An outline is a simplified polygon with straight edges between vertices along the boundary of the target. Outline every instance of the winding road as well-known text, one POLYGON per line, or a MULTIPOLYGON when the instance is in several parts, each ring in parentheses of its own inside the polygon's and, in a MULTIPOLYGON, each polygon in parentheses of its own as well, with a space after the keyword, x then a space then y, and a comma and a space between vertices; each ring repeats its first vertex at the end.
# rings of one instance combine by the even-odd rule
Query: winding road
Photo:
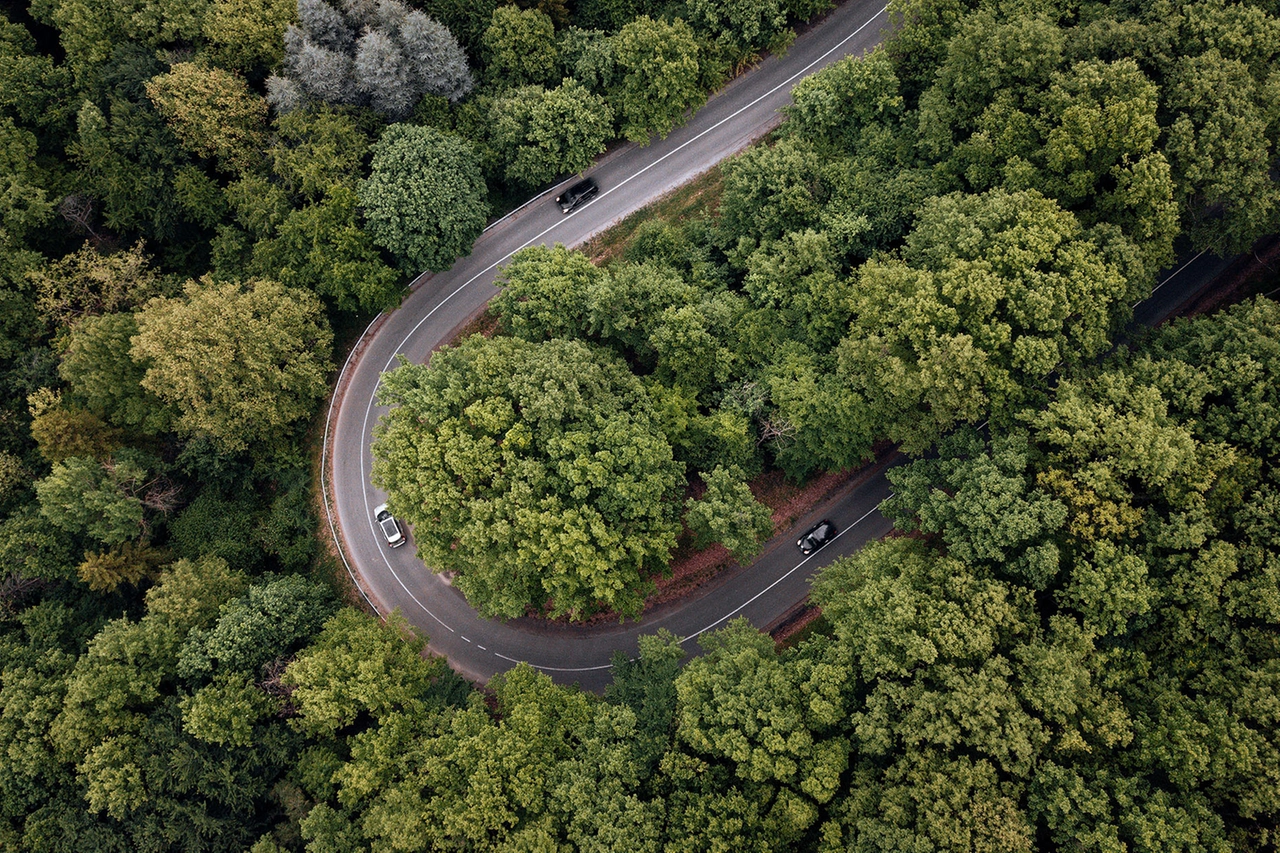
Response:
POLYGON ((751 565, 726 574, 688 600, 648 612, 639 620, 593 627, 562 627, 524 619, 501 622, 481 618, 446 579, 424 567, 412 548, 388 549, 371 515, 385 496, 370 483, 372 430, 383 411, 374 401, 382 373, 395 367, 399 355, 419 364, 481 310, 498 289, 493 284, 499 267, 518 249, 535 244, 577 245, 740 150, 776 126, 796 80, 847 55, 863 53, 881 40, 889 21, 882 0, 849 0, 795 41, 786 55, 770 57, 720 91, 685 125, 645 148, 628 144, 608 154, 590 172, 602 187, 599 197, 565 217, 551 200, 558 186, 487 228, 468 255, 446 272, 417 278, 400 308, 375 319, 353 349, 338 378, 326 425, 322 486, 329 523, 345 563, 360 592, 380 614, 399 608, 411 624, 429 638, 429 647, 467 677, 482 682, 524 660, 560 681, 599 691, 611 681, 610 658, 617 649, 633 656, 640 636, 665 628, 688 643, 739 615, 762 627, 778 620, 808 594, 810 576, 819 567, 884 535, 892 526, 876 509, 891 490, 881 467, 866 473, 796 524, 800 531, 819 517, 832 518, 842 532, 834 542, 805 559, 794 546, 794 530, 773 539, 751 565))

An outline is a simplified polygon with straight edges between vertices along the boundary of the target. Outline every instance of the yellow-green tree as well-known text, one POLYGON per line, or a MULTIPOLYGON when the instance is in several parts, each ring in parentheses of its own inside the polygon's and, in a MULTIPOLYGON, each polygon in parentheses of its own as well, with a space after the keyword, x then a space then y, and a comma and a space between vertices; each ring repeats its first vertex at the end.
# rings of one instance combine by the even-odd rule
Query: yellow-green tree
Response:
POLYGON ((152 299, 138 314, 138 333, 133 340, 132 357, 148 365, 142 384, 177 411, 176 428, 187 435, 207 436, 226 451, 237 452, 252 446, 282 446, 298 422, 310 416, 327 390, 327 376, 330 366, 332 335, 318 299, 310 293, 263 280, 216 282, 207 277, 188 283, 182 297, 152 299))
POLYGON ((259 160, 266 138, 267 103, 263 98, 251 92, 243 78, 231 72, 215 67, 203 67, 195 63, 186 62, 173 65, 168 73, 155 77, 146 84, 147 94, 186 150, 198 156, 217 159, 224 170, 238 172, 249 168, 259 160))

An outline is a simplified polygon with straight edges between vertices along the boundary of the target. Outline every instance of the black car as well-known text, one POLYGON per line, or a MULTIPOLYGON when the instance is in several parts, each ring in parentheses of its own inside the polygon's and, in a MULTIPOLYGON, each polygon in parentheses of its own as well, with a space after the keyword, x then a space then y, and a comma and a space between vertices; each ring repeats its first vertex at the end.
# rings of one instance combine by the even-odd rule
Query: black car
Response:
POLYGON ((596 196, 599 192, 599 185, 592 178, 586 178, 571 186, 555 199, 563 213, 568 214, 586 201, 596 196))
POLYGON ((830 520, 823 519, 816 524, 801 536, 797 543, 802 552, 807 555, 820 548, 836 537, 838 530, 830 520))

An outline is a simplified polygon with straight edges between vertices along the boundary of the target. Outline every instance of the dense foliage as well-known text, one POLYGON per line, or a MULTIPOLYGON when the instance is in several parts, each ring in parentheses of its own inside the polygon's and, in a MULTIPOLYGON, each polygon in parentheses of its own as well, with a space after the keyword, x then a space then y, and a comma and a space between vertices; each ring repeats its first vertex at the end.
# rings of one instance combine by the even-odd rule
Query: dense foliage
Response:
POLYGON ((604 269, 563 248, 526 250, 507 268, 494 339, 474 338, 391 375, 379 473, 442 562, 473 534, 516 547, 460 551, 459 583, 500 612, 633 610, 684 518, 694 538, 750 556, 766 526, 744 480, 769 466, 797 476, 858 463, 883 438, 931 453, 894 474, 896 536, 826 570, 814 588, 827 628, 786 653, 744 622, 703 637, 697 659, 671 636, 648 637, 599 699, 520 667, 475 692, 393 617, 381 623, 342 605, 323 582, 302 441, 331 359, 331 320, 396 303, 403 264, 464 253, 484 201, 582 167, 608 135, 664 133, 714 82, 819 4, 619 0, 451 3, 46 0, 7 8, 0 34, 0 764, 0 848, 37 851, 522 850, 1271 850, 1277 845, 1278 531, 1280 308, 1265 298, 1169 327, 1113 352, 1116 334, 1176 248, 1242 249, 1277 226, 1277 10, 1265 3, 1037 4, 903 0, 887 48, 803 81, 778 137, 729 163, 717 218, 645 227, 622 261, 604 269), (447 236, 391 226, 397 195, 417 191, 387 151, 402 141, 469 160, 430 193, 471 192, 447 236))
POLYGON ((679 469, 639 381, 616 359, 574 341, 553 340, 538 345, 507 337, 491 341, 477 335, 436 353, 429 367, 403 366, 385 379, 380 399, 394 408, 378 427, 373 480, 392 495, 392 509, 416 526, 415 542, 425 562, 442 570, 458 572, 457 586, 485 615, 513 617, 545 602, 553 615, 582 615, 600 606, 637 616, 652 585, 648 577, 661 567, 675 540, 679 469))

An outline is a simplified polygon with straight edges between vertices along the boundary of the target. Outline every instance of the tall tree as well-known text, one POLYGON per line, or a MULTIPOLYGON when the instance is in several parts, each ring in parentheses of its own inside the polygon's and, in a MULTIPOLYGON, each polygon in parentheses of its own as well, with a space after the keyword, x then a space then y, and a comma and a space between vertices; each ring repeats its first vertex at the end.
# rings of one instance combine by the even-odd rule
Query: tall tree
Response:
POLYGON ((1261 235, 1271 232, 1280 218, 1280 190, 1270 175, 1280 134, 1276 122, 1273 92, 1265 92, 1240 60, 1225 59, 1217 49, 1179 59, 1171 71, 1165 90, 1166 108, 1175 115, 1167 131, 1166 149, 1171 162, 1178 198, 1182 202, 1184 223, 1197 244, 1228 252, 1244 250, 1261 235))
POLYGON ((260 273, 276 275, 284 286, 312 290, 342 311, 387 310, 397 305, 405 283, 400 271, 386 262, 367 230, 360 227, 358 200, 353 187, 336 184, 318 202, 292 210, 279 225, 274 236, 254 244, 250 268, 260 273))
POLYGON ((654 133, 664 138, 681 120, 686 110, 698 108, 706 100, 701 80, 699 47, 691 28, 679 18, 670 22, 641 15, 620 29, 611 41, 620 79, 609 96, 617 111, 623 136, 635 142, 646 143, 654 133))
POLYGON ((472 90, 474 83, 465 52, 449 29, 433 18, 419 11, 410 11, 399 25, 398 36, 408 62, 415 73, 422 92, 456 102, 472 90))
POLYGON ((584 336, 589 328, 589 294, 608 274, 580 252, 574 252, 557 243, 555 247, 531 246, 516 253, 501 271, 502 290, 493 300, 491 309, 501 320, 506 331, 519 338, 534 343, 550 338, 571 338, 584 336))
POLYGON ((830 801, 840 788, 850 749, 842 731, 846 718, 843 695, 851 672, 833 656, 828 660, 807 658, 785 662, 777 657, 773 641, 741 618, 699 641, 707 653, 691 662, 676 679, 678 698, 678 738, 698 753, 728 761, 742 783, 764 786, 761 799, 771 800, 770 822, 782 843, 793 844, 818 820, 818 805, 830 801))
POLYGON ((714 542, 721 543, 739 562, 744 562, 758 554, 761 543, 774 531, 769 508, 757 501, 744 481, 744 474, 741 469, 718 467, 704 476, 706 491, 699 499, 689 499, 686 503, 685 522, 693 533, 699 546, 704 547, 714 542))
POLYGON ((818 225, 823 202, 829 191, 823 161, 806 141, 790 137, 772 146, 752 147, 724 167, 725 185, 719 226, 723 240, 734 252, 732 257, 742 263, 764 240, 776 240, 789 232, 797 232, 818 225))
POLYGON ((72 325, 81 318, 107 313, 127 311, 141 306, 145 301, 161 293, 162 283, 150 266, 150 261, 140 242, 127 250, 104 255, 87 242, 81 249, 28 274, 37 294, 37 307, 50 325, 72 325))
POLYGON ((121 312, 85 317, 72 328, 59 367, 59 374, 69 385, 71 394, 94 414, 115 425, 153 435, 168 426, 168 412, 160 399, 142 387, 146 369, 131 356, 131 339, 139 331, 133 313, 121 312))
POLYGON ((148 479, 148 472, 136 453, 127 452, 103 461, 87 458, 73 457, 55 465, 49 475, 35 484, 42 514, 52 524, 71 536, 85 536, 108 545, 121 545, 145 534, 144 511, 141 494, 148 479))
POLYGON ((522 9, 515 5, 502 5, 494 10, 491 22, 483 37, 483 56, 486 66, 486 76, 498 87, 545 84, 550 81, 558 66, 554 24, 550 17, 536 9, 522 9))
POLYGON ((383 401, 393 407, 379 428, 375 449, 375 481, 389 492, 392 509, 415 526, 418 550, 433 569, 458 572, 455 583, 483 613, 514 618, 530 608, 581 618, 605 607, 625 614, 638 612, 651 585, 650 576, 665 568, 676 531, 674 494, 680 473, 667 441, 654 425, 650 404, 640 384, 615 358, 577 342, 554 340, 540 344, 474 337, 435 354, 429 366, 403 366, 384 378, 383 401))
POLYGON ((286 576, 250 586, 245 595, 222 605, 216 623, 207 629, 195 626, 187 635, 176 662, 176 672, 187 679, 198 680, 233 672, 256 678, 262 665, 276 658, 285 656, 306 643, 321 627, 334 610, 332 596, 327 589, 299 576, 286 576))
POLYGON ((132 356, 148 366, 141 384, 177 410, 176 426, 185 434, 207 436, 227 451, 240 451, 252 446, 280 446, 299 421, 309 416, 326 392, 332 336, 318 300, 309 293, 263 280, 218 283, 207 278, 187 283, 183 297, 154 299, 138 315, 138 333, 133 340, 132 356))
POLYGON ((216 65, 246 74, 257 69, 277 66, 283 58, 283 33, 296 14, 296 3, 286 0, 270 0, 266 3, 255 0, 212 0, 203 21, 202 31, 209 44, 207 49, 216 65))
MULTIPOLYGON (((172 186, 178 171, 187 162, 180 143, 139 87, 139 91, 129 96, 112 94, 105 109, 91 100, 84 100, 76 114, 76 137, 68 145, 69 158, 78 168, 82 182, 76 186, 76 196, 99 203, 102 221, 108 228, 133 236, 144 236, 154 241, 171 242, 181 238, 187 220, 172 186)), ((120 66, 127 66, 138 59, 154 63, 154 58, 131 55, 137 46, 125 41, 117 51, 120 66)))
POLYGON ((286 30, 283 76, 274 76, 267 81, 268 100, 282 113, 308 106, 311 98, 330 104, 366 104, 394 119, 406 118, 424 93, 455 101, 471 90, 473 83, 464 51, 447 28, 426 14, 390 0, 373 3, 344 3, 345 14, 323 0, 299 0, 299 24, 286 30))
POLYGON ((354 60, 354 76, 359 87, 367 93, 372 107, 393 119, 402 119, 409 115, 417 99, 417 93, 411 70, 398 44, 384 31, 369 28, 358 40, 354 60))
POLYGON ((839 344, 840 376, 858 391, 887 433, 914 451, 925 448, 955 424, 1004 417, 1062 361, 1073 362, 1100 353, 1127 313, 1131 284, 1083 232, 1076 218, 1036 192, 1010 194, 997 191, 978 196, 950 196, 935 200, 922 215, 900 261, 868 262, 860 272, 852 333, 839 344))
POLYGON ((146 84, 147 94, 186 150, 198 156, 216 158, 225 170, 238 172, 251 168, 260 162, 262 149, 266 140, 267 104, 261 97, 250 91, 245 81, 235 74, 215 67, 205 68, 193 63, 185 62, 172 65, 168 73, 155 77, 146 84))
POLYGON ((572 78, 567 78, 560 86, 550 90, 534 87, 513 90, 493 104, 493 144, 506 162, 505 174, 509 181, 532 187, 548 183, 561 174, 584 171, 605 148, 613 133, 613 112, 603 97, 592 93, 572 78))
POLYGON ((691 24, 714 40, 719 41, 741 56, 767 45, 781 34, 786 24, 787 14, 783 3, 778 0, 766 0, 762 2, 736 2, 732 0, 691 0, 688 4, 688 17, 691 24))
POLYGON ((333 737, 342 731, 350 731, 357 718, 369 715, 377 725, 387 721, 394 713, 424 718, 467 690, 465 683, 450 670, 443 658, 424 656, 425 641, 415 637, 406 621, 396 612, 383 624, 351 608, 344 608, 327 620, 318 636, 289 666, 283 679, 292 689, 290 699, 300 714, 295 726, 317 737, 333 737))
POLYGON ((486 189, 480 173, 478 159, 470 144, 456 136, 428 127, 401 125, 392 125, 374 146, 369 178, 360 184, 359 193, 368 229, 377 243, 391 252, 406 271, 447 270, 458 256, 469 254, 472 243, 482 230, 488 214, 486 189))

